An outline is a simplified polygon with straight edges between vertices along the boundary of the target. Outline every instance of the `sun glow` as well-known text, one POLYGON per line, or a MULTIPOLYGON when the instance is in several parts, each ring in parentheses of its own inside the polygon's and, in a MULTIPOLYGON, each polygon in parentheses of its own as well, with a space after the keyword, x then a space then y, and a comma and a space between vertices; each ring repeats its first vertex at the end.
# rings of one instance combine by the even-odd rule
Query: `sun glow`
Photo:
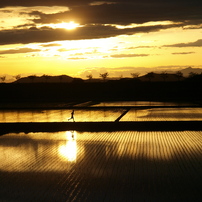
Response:
POLYGON ((77 153, 77 148, 76 137, 76 133, 73 132, 75 131, 67 131, 65 135, 66 135, 67 140, 66 144, 60 145, 59 149, 58 147, 59 154, 63 160, 71 162, 75 162, 76 161, 77 153))
POLYGON ((75 21, 71 21, 67 23, 65 22, 60 23, 56 24, 54 24, 50 27, 57 28, 63 28, 68 30, 72 30, 80 26, 78 25, 80 24, 73 22, 75 21))
POLYGON ((59 29, 57 28, 62 29, 72 30, 78 28, 76 27, 81 27, 81 25, 77 23, 73 22, 75 21, 71 21, 69 22, 64 22, 56 24, 48 24, 38 25, 37 28, 48 27, 50 27, 54 29, 59 29))
POLYGON ((74 140, 70 140, 72 141, 67 141, 65 145, 61 145, 59 148, 59 154, 62 158, 62 159, 66 160, 70 162, 72 162, 76 161, 77 153, 77 148, 76 141, 74 140))

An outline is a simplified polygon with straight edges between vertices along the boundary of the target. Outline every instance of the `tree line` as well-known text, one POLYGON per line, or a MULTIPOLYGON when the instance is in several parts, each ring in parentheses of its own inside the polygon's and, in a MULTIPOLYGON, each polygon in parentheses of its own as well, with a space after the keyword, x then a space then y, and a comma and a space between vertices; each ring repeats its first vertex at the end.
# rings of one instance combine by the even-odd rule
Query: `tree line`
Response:
MULTIPOLYGON (((153 72, 149 72, 146 74, 141 76, 145 76, 145 79, 146 77, 148 81, 152 81, 155 76, 158 73, 153 72)), ((162 80, 166 82, 170 74, 170 73, 164 71, 159 74, 162 79, 162 80)), ((103 73, 100 73, 99 76, 103 81, 105 81, 109 79, 110 74, 107 72, 103 73)), ((178 71, 174 73, 174 74, 177 80, 179 81, 183 78, 186 78, 182 75, 184 74, 180 71, 178 71)), ((138 72, 133 72, 129 75, 131 75, 131 78, 138 80, 139 79, 141 74, 138 72)), ((198 76, 202 76, 202 73, 200 73, 190 72, 187 78, 192 78, 198 76)), ((28 78, 33 82, 37 77, 37 76, 33 74, 27 77, 28 78)), ((86 75, 87 80, 93 80, 94 78, 93 74, 90 74, 86 75)), ((7 78, 5 75, 4 76, 0 76, 1 83, 5 83, 7 78)), ((16 80, 14 81, 16 81, 22 78, 23 77, 19 74, 12 77, 16 80)), ((52 76, 45 74, 43 76, 47 82, 52 76)), ((58 75, 59 79, 62 83, 63 76, 65 75, 58 75)), ((122 75, 121 75, 119 79, 124 79, 122 75)))

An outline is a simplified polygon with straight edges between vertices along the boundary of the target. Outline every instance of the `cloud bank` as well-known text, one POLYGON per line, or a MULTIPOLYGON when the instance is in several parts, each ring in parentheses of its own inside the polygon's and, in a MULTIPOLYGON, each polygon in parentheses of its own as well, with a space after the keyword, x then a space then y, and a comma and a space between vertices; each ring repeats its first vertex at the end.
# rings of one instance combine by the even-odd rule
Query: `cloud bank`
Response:
POLYGON ((184 43, 179 43, 170 45, 166 45, 163 47, 180 47, 178 48, 185 47, 202 47, 202 39, 200 39, 194 42, 184 43))
MULTIPOLYGON (((18 15, 24 18, 28 21, 10 29, 0 31, 0 45, 13 44, 22 44, 39 42, 39 43, 63 40, 70 40, 91 39, 113 37, 121 35, 130 35, 138 33, 147 33, 176 27, 195 28, 200 28, 202 24, 202 1, 194 0, 190 1, 184 0, 168 0, 170 1, 150 0, 135 1, 133 0, 113 0, 109 2, 105 1, 79 0, 72 1, 60 0, 39 0, 31 1, 23 0, 19 1, 13 0, 9 0, 5 1, 1 1, 0 4, 1 12, 8 13, 20 7, 32 7, 32 10, 26 9, 18 15), (64 29, 54 29, 46 25, 53 23, 59 23, 73 21, 83 25, 74 30, 68 31, 64 29), (55 6, 62 6, 68 8, 61 11, 49 13, 43 12, 41 8, 52 7, 55 6), (123 25, 121 29, 116 26, 118 25, 123 25), (161 24, 166 21, 170 23, 167 24, 161 24), (155 22, 160 23, 156 25, 151 24, 155 22), (128 25, 133 25, 129 29, 128 25)), ((187 44, 177 44, 175 45, 181 47, 187 44)), ((197 46, 198 43, 201 44, 200 40, 192 46, 197 46)))

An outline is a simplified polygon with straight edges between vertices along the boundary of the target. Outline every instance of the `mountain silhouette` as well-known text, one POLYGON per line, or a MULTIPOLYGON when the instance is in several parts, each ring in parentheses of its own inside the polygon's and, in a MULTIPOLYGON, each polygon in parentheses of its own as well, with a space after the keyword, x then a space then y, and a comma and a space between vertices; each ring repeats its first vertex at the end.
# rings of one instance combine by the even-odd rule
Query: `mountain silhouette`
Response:
POLYGON ((195 68, 190 67, 183 69, 180 71, 184 74, 182 75, 186 77, 189 76, 190 72, 196 73, 197 74, 201 74, 202 73, 202 69, 198 68, 195 68))
POLYGON ((75 78, 66 75, 54 76, 50 76, 46 75, 40 76, 31 75, 31 76, 21 78, 18 80, 14 82, 17 83, 71 83, 74 79, 75 78))

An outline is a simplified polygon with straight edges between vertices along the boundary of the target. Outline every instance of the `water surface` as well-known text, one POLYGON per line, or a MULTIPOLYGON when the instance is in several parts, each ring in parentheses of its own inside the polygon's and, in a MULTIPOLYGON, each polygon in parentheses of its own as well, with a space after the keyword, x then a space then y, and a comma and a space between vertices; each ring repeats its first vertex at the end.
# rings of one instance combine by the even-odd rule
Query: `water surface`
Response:
POLYGON ((201 197, 202 157, 202 131, 172 131, 163 132, 149 131, 145 132, 131 131, 107 132, 90 132, 64 131, 66 132, 46 133, 10 133, 0 137, 0 177, 1 181, 0 196, 0 201, 91 201, 196 201, 200 201, 201 197))

